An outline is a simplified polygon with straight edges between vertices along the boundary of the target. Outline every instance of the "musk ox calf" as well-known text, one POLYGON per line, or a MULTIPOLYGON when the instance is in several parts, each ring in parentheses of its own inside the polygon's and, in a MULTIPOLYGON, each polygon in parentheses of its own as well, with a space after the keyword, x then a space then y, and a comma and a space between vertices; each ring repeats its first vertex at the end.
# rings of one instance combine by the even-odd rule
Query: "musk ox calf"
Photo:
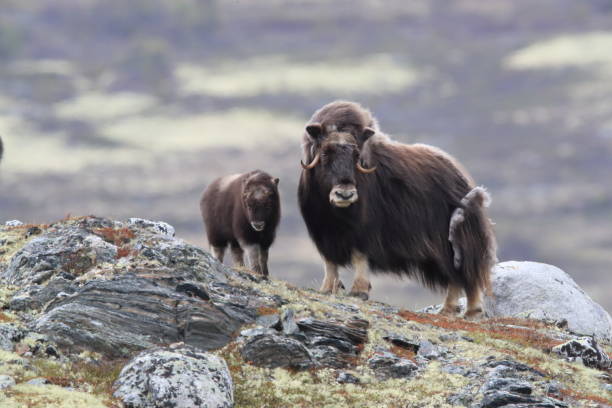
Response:
POLYGON ((234 266, 244 266, 244 250, 247 254, 248 267, 260 274, 268 277, 268 252, 275 238, 276 231, 280 218, 280 202, 278 188, 279 180, 260 170, 256 170, 249 173, 225 176, 216 180, 204 191, 200 204, 201 211, 205 226, 208 239, 214 255, 219 261, 223 262, 225 250, 230 245, 234 266))
POLYGON ((323 107, 313 115, 303 136, 303 165, 298 194, 301 211, 309 233, 324 261, 325 277, 321 288, 322 292, 335 292, 339 285, 338 266, 352 266, 356 274, 350 294, 367 299, 371 288, 367 270, 414 277, 431 289, 448 289, 442 313, 450 315, 458 313, 458 298, 464 290, 468 299, 466 319, 482 316, 482 291, 490 286, 490 270, 496 261, 496 244, 490 221, 485 212, 490 197, 482 187, 477 187, 467 171, 451 156, 437 148, 421 144, 404 144, 393 141, 379 130, 377 122, 368 110, 355 103, 338 101, 323 107))

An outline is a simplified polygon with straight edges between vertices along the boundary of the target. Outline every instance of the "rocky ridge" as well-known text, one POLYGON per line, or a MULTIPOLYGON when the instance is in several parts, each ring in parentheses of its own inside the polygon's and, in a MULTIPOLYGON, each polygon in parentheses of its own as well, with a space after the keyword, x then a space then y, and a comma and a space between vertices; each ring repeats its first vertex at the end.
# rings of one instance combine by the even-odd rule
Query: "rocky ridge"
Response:
POLYGON ((132 218, 125 222, 93 217, 70 218, 51 225, 11 225, 0 229, 0 405, 8 407, 98 406, 307 407, 448 407, 594 407, 612 405, 611 347, 607 339, 580 336, 558 321, 500 317, 474 322, 403 310, 381 303, 341 296, 329 296, 274 280, 264 281, 245 270, 230 269, 218 263, 207 252, 175 238, 173 228, 167 224, 132 218))

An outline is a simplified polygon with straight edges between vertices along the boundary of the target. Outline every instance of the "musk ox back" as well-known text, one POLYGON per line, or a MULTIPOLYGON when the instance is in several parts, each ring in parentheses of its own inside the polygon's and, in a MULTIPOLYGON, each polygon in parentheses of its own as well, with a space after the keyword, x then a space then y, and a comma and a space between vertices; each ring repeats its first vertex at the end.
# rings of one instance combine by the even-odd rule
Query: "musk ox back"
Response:
POLYGON ((490 269, 496 261, 496 245, 490 222, 484 211, 489 199, 485 190, 475 184, 465 169, 450 155, 434 147, 418 144, 409 145, 395 142, 378 130, 376 121, 367 110, 355 103, 334 102, 317 111, 307 126, 303 138, 304 158, 298 193, 301 211, 310 235, 324 260, 326 273, 321 290, 334 292, 339 286, 337 267, 352 265, 357 275, 350 293, 367 299, 370 288, 368 271, 393 273, 416 278, 430 288, 449 290, 442 313, 455 314, 461 291, 465 290, 468 297, 467 317, 477 317, 482 313, 481 293, 489 284, 490 269), (336 105, 341 107, 339 116, 333 115, 336 105))
POLYGON ((247 255, 248 266, 257 273, 268 276, 268 268, 267 263, 269 250, 275 238, 276 231, 280 218, 280 202, 278 188, 279 180, 260 170, 256 170, 249 173, 226 176, 216 180, 204 191, 200 204, 201 212, 205 225, 207 237, 216 258, 223 262, 225 250, 230 245, 234 266, 244 266, 244 251, 247 255))

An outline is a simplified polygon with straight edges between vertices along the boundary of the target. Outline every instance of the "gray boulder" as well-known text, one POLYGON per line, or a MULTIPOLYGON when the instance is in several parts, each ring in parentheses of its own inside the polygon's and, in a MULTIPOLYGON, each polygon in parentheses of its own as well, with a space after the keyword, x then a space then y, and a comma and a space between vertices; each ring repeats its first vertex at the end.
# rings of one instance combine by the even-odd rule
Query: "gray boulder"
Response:
MULTIPOLYGON (((510 261, 497 264, 492 273, 492 282, 493 296, 484 296, 484 304, 486 315, 491 318, 500 317, 515 317, 557 322, 565 324, 570 331, 583 335, 594 336, 598 339, 607 342, 612 342, 612 319, 602 306, 592 300, 576 283, 569 275, 557 267, 542 263, 510 261)), ((440 310, 442 305, 432 305, 418 311, 425 313, 436 313, 440 310)), ((459 302, 461 308, 465 310, 466 298, 461 298, 459 302)))
POLYGON ((492 276, 493 297, 485 297, 485 309, 488 317, 504 317, 508 316, 523 317, 541 320, 566 321, 570 330, 580 334, 591 335, 606 341, 612 340, 612 319, 608 313, 585 293, 568 274, 556 267, 541 263, 512 261, 498 264, 494 269, 492 276))
POLYGON ((162 407, 185 408, 228 408, 233 406, 233 386, 231 377, 225 361, 221 358, 209 353, 200 351, 187 345, 149 350, 141 353, 131 360, 122 370, 114 386, 114 397, 121 399, 126 407, 137 408, 153 408, 162 407))

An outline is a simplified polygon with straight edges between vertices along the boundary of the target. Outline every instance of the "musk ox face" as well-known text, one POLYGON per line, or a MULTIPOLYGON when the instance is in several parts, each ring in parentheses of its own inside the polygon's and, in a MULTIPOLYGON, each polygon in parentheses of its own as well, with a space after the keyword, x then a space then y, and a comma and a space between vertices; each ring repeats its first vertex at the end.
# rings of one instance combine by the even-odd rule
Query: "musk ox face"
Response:
POLYGON ((340 208, 347 208, 359 200, 355 170, 366 174, 373 172, 376 168, 366 169, 361 164, 361 154, 356 139, 351 133, 343 132, 333 132, 322 136, 320 125, 308 125, 307 132, 319 142, 315 145, 314 159, 307 165, 302 164, 303 168, 307 171, 316 167, 315 176, 317 183, 328 196, 331 205, 340 208))
POLYGON ((326 191, 329 190, 329 201, 334 207, 345 208, 358 201, 358 194, 356 186, 355 168, 360 156, 356 144, 339 141, 335 142, 326 143, 321 147, 320 158, 320 171, 317 171, 317 181, 326 191))
POLYGON ((279 180, 278 178, 261 177, 255 176, 245 180, 243 184, 242 197, 244 207, 247 218, 253 230, 260 232, 264 230, 268 221, 275 213, 275 204, 277 201, 278 189, 277 187, 279 180))

